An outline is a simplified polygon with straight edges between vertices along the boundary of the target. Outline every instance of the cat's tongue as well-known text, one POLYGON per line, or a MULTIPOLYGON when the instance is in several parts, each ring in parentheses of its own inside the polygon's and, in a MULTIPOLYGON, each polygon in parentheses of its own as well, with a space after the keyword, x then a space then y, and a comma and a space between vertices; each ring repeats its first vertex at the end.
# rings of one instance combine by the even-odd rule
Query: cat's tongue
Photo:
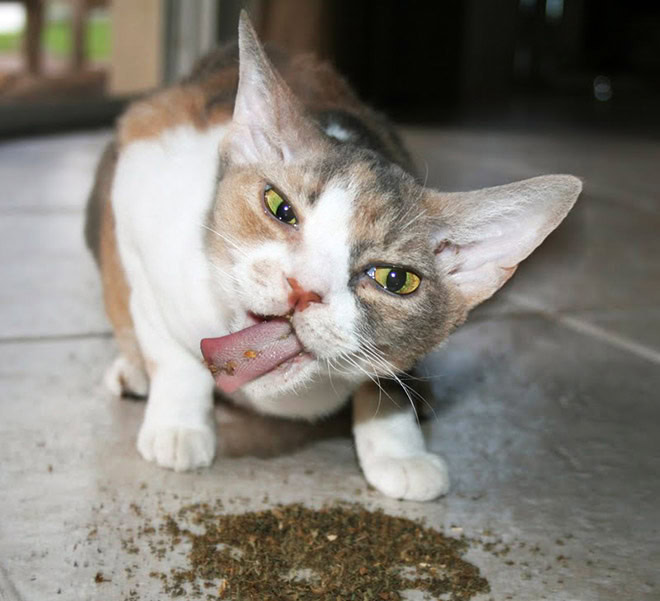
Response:
POLYGON ((234 333, 216 338, 206 338, 201 340, 201 351, 208 366, 215 377, 216 385, 225 393, 232 393, 245 384, 270 371, 304 350, 287 319, 271 319, 257 324, 234 333))

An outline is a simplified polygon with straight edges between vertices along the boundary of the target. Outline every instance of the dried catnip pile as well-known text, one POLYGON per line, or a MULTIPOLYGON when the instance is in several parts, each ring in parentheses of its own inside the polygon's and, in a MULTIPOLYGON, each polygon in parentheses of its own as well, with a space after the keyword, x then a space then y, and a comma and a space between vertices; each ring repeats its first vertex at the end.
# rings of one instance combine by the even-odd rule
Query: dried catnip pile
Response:
POLYGON ((468 545, 465 541, 449 538, 412 520, 389 516, 380 511, 370 512, 357 505, 338 505, 315 511, 300 505, 281 506, 270 510, 234 515, 223 515, 208 505, 198 504, 185 507, 175 516, 168 515, 157 533, 150 528, 146 533, 159 539, 152 551, 165 545, 171 552, 186 541, 190 544, 186 567, 165 573, 152 572, 152 576, 162 579, 163 592, 173 597, 258 601, 379 601, 401 600, 401 591, 413 589, 454 601, 469 599, 477 593, 489 591, 489 586, 476 567, 460 557, 468 545))

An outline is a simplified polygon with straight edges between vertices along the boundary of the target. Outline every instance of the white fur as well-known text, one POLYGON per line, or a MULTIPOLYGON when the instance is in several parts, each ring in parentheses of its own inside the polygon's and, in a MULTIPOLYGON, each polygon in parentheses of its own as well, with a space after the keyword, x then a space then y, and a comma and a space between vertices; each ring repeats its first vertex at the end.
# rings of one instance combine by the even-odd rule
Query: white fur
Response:
POLYGON ((164 133, 160 138, 132 142, 121 154, 118 162, 112 197, 117 227, 118 248, 131 289, 130 307, 141 349, 147 361, 157 366, 151 377, 149 401, 138 440, 138 449, 146 459, 177 470, 189 469, 211 463, 215 452, 215 433, 211 414, 213 383, 211 376, 201 363, 199 341, 203 336, 226 334, 229 316, 214 299, 203 249, 204 223, 213 199, 215 176, 218 165, 217 149, 225 129, 220 126, 201 133, 190 126, 181 126, 164 133))
POLYGON ((353 133, 335 122, 331 122, 324 130, 327 135, 336 139, 343 142, 348 140, 353 137, 353 133))
MULTIPOLYGON (((289 312, 288 298, 291 291, 287 278, 295 278, 304 289, 318 293, 323 298, 323 303, 313 303, 304 311, 294 313, 293 324, 304 347, 315 356, 315 360, 303 361, 287 370, 277 370, 246 385, 234 396, 247 402, 261 412, 288 417, 311 418, 327 414, 344 403, 356 379, 348 378, 352 385, 340 374, 329 375, 324 359, 335 358, 341 352, 357 351, 356 325, 358 317, 356 302, 349 288, 350 233, 353 216, 354 197, 349 189, 329 186, 305 215, 298 233, 302 240, 293 250, 286 242, 265 242, 233 254, 236 261, 232 274, 243 315, 250 311, 258 314, 281 315, 289 312)), ((248 325, 243 321, 238 327, 248 325)))
MULTIPOLYGON (((295 314, 293 322, 302 344, 320 359, 310 359, 263 376, 234 394, 235 401, 248 403, 261 412, 284 416, 310 418, 329 413, 343 404, 362 374, 331 374, 322 359, 357 350, 356 325, 358 317, 357 302, 348 288, 351 228, 355 198, 349 188, 330 186, 303 218, 295 253, 283 242, 263 242, 251 248, 235 239, 228 247, 235 261, 230 278, 222 276, 230 266, 217 264, 209 273, 203 249, 204 224, 213 199, 218 147, 225 130, 220 126, 203 134, 189 127, 178 127, 153 140, 135 142, 125 149, 119 160, 113 194, 119 249, 132 292, 130 306, 140 345, 147 361, 157 367, 151 375, 150 395, 137 446, 143 458, 180 471, 210 464, 215 452, 215 427, 212 417, 213 380, 201 362, 198 343, 201 337, 222 335, 246 326, 247 311, 263 314, 288 313, 289 277, 295 277, 303 288, 317 292, 324 299, 295 314)), ((411 414, 399 414, 366 421, 355 427, 357 452, 368 480, 387 495, 401 498, 422 499, 440 494, 447 488, 446 470, 440 459, 424 452, 420 431, 411 414)), ((120 360, 113 372, 116 381, 119 376, 120 360)))
MULTIPOLYGON (((358 312, 348 287, 349 239, 353 198, 347 190, 331 189, 321 196, 307 218, 301 251, 295 254, 275 241, 236 251, 237 264, 232 274, 245 286, 236 290, 240 306, 226 300, 232 296, 227 289, 220 289, 203 250, 204 224, 213 199, 219 144, 225 131, 222 126, 203 133, 185 125, 168 131, 157 139, 134 142, 123 151, 118 163, 112 200, 117 224, 119 250, 131 289, 131 311, 141 348, 147 361, 158 367, 152 375, 149 401, 137 444, 144 458, 175 469, 188 469, 211 463, 215 450, 214 424, 211 418, 213 379, 201 362, 199 343, 202 337, 222 335, 248 324, 239 324, 248 311, 265 314, 288 313, 289 277, 295 277, 303 287, 321 292, 325 302, 296 315, 294 324, 305 347, 319 356, 334 354, 334 349, 355 350, 353 331, 358 312), (269 261, 268 277, 254 271, 254 266, 269 261)), ((308 361, 289 369, 266 375, 235 394, 235 400, 249 403, 260 411, 277 415, 311 418, 330 413, 345 402, 353 385, 337 374, 330 383, 326 365, 318 361, 308 361)))
POLYGON ((215 426, 212 413, 214 381, 198 357, 179 344, 170 336, 164 321, 147 313, 155 308, 149 303, 142 304, 137 296, 133 296, 131 306, 139 341, 157 367, 151 378, 149 399, 144 419, 138 438, 138 449, 145 459, 179 471, 210 465, 215 454, 215 426))
POLYGON ((226 128, 221 125, 201 133, 191 126, 181 126, 165 132, 160 138, 132 142, 121 154, 118 162, 112 197, 116 220, 119 251, 131 285, 132 294, 143 304, 148 313, 160 316, 174 339, 192 353, 197 354, 200 339, 216 328, 225 328, 229 316, 213 298, 203 246, 207 213, 213 201, 215 178, 218 166, 218 146, 226 128))
POLYGON ((149 388, 149 383, 147 375, 141 367, 136 365, 123 355, 119 355, 107 370, 104 377, 104 382, 106 386, 114 395, 119 396, 125 393, 134 394, 140 396, 146 396, 149 388))
POLYGON ((430 500, 447 493, 449 486, 448 470, 442 458, 425 450, 425 444, 413 410, 401 394, 393 400, 373 394, 372 389, 368 388, 368 392, 360 392, 354 396, 354 422, 353 431, 358 459, 368 482, 387 496, 402 499, 420 501, 430 500))

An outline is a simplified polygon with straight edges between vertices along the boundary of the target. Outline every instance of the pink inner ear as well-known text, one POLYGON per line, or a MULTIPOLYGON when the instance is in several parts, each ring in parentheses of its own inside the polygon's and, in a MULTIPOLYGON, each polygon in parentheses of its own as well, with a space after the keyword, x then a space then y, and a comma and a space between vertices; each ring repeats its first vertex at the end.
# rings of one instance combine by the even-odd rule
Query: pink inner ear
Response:
POLYGON ((581 189, 581 181, 571 176, 558 175, 538 177, 512 184, 471 192, 436 195, 436 214, 442 219, 434 235, 435 253, 438 268, 463 295, 470 307, 488 298, 511 277, 518 264, 526 258, 562 220, 575 201, 581 189))
POLYGON ((514 238, 501 234, 493 237, 460 245, 445 239, 441 240, 434 251, 437 262, 448 281, 452 282, 463 295, 469 306, 473 306, 489 297, 513 275, 517 267, 516 252, 518 245, 511 242, 519 242, 514 238))
POLYGON ((445 239, 440 241, 440 242, 434 251, 434 254, 437 255, 446 251, 453 252, 458 255, 459 250, 459 246, 453 243, 446 239, 445 239))
POLYGON ((434 250, 435 257, 444 264, 447 275, 454 275, 460 270, 463 264, 460 254, 462 247, 460 245, 453 243, 446 239, 442 239, 434 250))

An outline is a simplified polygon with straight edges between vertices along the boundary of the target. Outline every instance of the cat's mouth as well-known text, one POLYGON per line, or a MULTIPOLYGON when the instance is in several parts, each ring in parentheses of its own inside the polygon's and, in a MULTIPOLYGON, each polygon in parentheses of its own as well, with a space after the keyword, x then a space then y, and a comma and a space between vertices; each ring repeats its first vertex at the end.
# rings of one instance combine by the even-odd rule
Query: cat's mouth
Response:
POLYGON ((286 317, 275 317, 259 316, 251 314, 251 319, 255 324, 228 335, 215 338, 206 338, 201 340, 201 350, 206 364, 214 376, 216 384, 224 393, 231 394, 244 385, 260 377, 277 369, 285 369, 311 355, 306 351, 297 336, 290 319, 286 317))

